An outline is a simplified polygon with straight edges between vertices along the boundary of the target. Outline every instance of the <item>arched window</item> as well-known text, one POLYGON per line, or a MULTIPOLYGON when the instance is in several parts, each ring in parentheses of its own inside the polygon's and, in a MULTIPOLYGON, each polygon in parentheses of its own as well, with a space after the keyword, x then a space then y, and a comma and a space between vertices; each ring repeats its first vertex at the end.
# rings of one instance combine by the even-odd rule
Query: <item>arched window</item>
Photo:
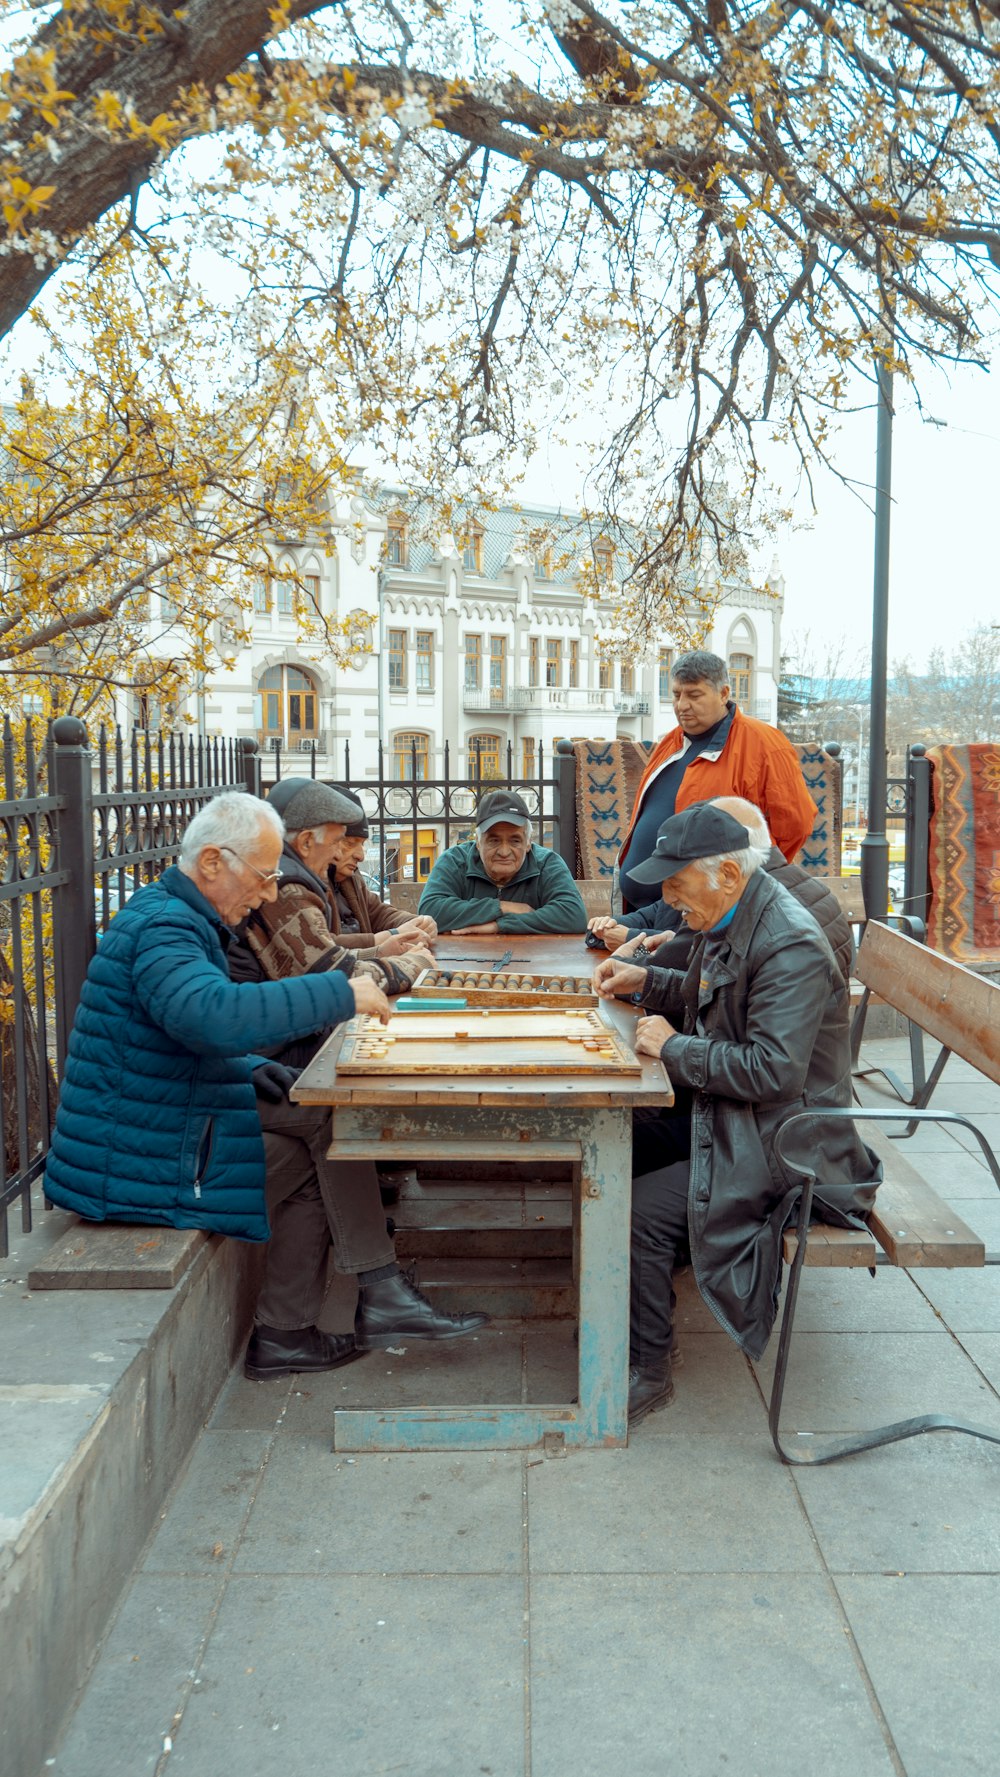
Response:
POLYGON ((428 779, 429 737, 426 733, 405 731, 394 734, 392 745, 394 779, 407 781, 415 779, 423 781, 428 779))
POLYGON ((753 658, 750 653, 739 651, 732 651, 729 656, 729 679, 731 694, 734 700, 745 709, 750 700, 752 680, 753 658))
POLYGON ((275 666, 262 673, 258 682, 260 705, 258 741, 266 746, 275 738, 285 745, 294 746, 300 742, 318 739, 319 700, 316 685, 308 673, 296 666, 275 666))
POLYGON ((471 734, 468 738, 468 771, 470 779, 498 779, 501 775, 501 757, 504 745, 503 737, 496 733, 471 734))

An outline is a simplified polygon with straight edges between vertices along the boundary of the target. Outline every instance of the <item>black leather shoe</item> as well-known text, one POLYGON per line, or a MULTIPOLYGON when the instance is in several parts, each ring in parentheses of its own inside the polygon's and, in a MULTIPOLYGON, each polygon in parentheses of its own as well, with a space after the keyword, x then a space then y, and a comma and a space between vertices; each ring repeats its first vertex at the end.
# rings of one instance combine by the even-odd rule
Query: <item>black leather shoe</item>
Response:
POLYGON ((631 1367, 629 1371, 628 1420, 630 1427, 652 1412, 668 1405, 673 1401, 675 1394, 671 1373, 671 1364, 669 1358, 643 1367, 631 1367))
POLYGON ((489 1324, 490 1317, 484 1313, 447 1314, 437 1309, 402 1272, 362 1287, 359 1292, 355 1316, 355 1340, 360 1350, 384 1349, 402 1340, 443 1340, 461 1337, 479 1330, 489 1324))
POLYGON ((326 1371, 355 1360, 363 1355, 352 1335, 327 1333, 314 1326, 290 1330, 279 1329, 258 1325, 253 1329, 244 1360, 244 1376, 254 1380, 274 1380, 298 1373, 326 1371))

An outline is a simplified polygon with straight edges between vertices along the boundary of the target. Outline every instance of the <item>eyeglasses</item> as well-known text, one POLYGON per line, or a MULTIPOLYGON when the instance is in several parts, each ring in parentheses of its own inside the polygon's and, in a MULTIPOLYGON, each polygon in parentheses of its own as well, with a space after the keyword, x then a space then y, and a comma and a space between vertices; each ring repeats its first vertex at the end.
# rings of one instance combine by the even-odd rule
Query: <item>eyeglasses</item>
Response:
POLYGON ((220 845, 219 850, 225 852, 234 857, 252 871, 265 884, 281 882, 284 873, 279 869, 271 871, 263 871, 232 848, 225 845, 220 845))

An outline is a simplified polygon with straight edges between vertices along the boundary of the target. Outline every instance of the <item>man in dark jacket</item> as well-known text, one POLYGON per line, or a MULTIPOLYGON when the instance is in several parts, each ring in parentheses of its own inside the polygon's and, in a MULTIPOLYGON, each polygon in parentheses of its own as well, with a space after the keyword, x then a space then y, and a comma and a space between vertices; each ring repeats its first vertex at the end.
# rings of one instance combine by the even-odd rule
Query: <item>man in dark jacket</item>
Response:
POLYGON ((524 800, 512 791, 496 791, 483 795, 476 810, 476 840, 451 846, 437 861, 421 897, 418 910, 433 917, 439 931, 463 935, 531 933, 583 933, 587 922, 585 907, 569 870, 558 854, 531 841, 531 816, 524 800))
MULTIPOLYGON (((719 808, 702 804, 664 822, 652 857, 632 869, 642 883, 661 882, 663 895, 697 937, 688 972, 639 968, 613 956, 597 966, 594 979, 599 994, 640 1002, 648 1015, 638 1024, 637 1051, 661 1058, 675 1086, 687 1090, 689 1114, 678 1111, 670 1142, 663 1141, 659 1168, 634 1178, 629 1412, 633 1422, 671 1400, 672 1274, 677 1253, 689 1247, 697 1287, 719 1322, 752 1358, 761 1356, 773 1327, 780 1279, 782 1231, 794 1214, 799 1185, 778 1171, 771 1149, 781 1123, 798 1109, 851 1104, 847 990, 830 947, 814 918, 764 870, 764 847, 754 847, 746 827, 719 808)), ((817 1122, 808 1145, 817 1173, 817 1216, 854 1227, 874 1202, 880 1165, 849 1124, 817 1122)))
POLYGON ((388 1002, 374 982, 333 971, 290 980, 236 986, 225 965, 233 927, 278 892, 283 831, 279 814, 251 796, 234 791, 214 798, 193 818, 184 835, 179 862, 134 895, 106 932, 91 963, 75 1019, 46 1173, 46 1192, 53 1201, 87 1218, 205 1229, 260 1242, 271 1238, 249 1357, 270 1374, 330 1369, 359 1355, 353 1336, 328 1334, 314 1325, 325 1291, 325 1211, 318 1192, 265 1173, 265 1149, 255 1096, 272 1090, 263 1047, 283 1044, 362 1012, 388 1019, 388 1002))
POLYGON ((364 859, 370 827, 363 807, 351 791, 342 790, 355 811, 335 851, 328 872, 333 898, 333 931, 343 945, 349 948, 373 946, 379 956, 394 956, 409 947, 434 941, 438 928, 433 919, 424 914, 408 915, 378 898, 362 877, 360 867, 364 859))
MULTIPOLYGON (((386 1223, 374 1161, 329 1160, 330 1116, 325 1108, 290 1101, 289 1088, 330 1032, 323 1028, 275 1050, 268 1092, 258 1082, 258 1109, 265 1138, 269 1176, 313 1193, 318 1186, 328 1225, 314 1233, 314 1251, 322 1247, 324 1263, 331 1249, 339 1271, 358 1276, 359 1292, 355 1314, 355 1341, 361 1350, 413 1341, 452 1339, 482 1328, 489 1318, 481 1313, 451 1314, 438 1310, 400 1270, 386 1223)), ((400 993, 433 959, 429 952, 411 949, 396 957, 359 960, 370 953, 344 950, 332 932, 332 897, 327 872, 355 806, 339 790, 315 779, 281 779, 269 792, 268 801, 284 818, 285 838, 281 858, 281 879, 274 897, 250 913, 228 955, 230 972, 237 981, 287 980, 337 971, 354 980, 370 973, 385 992, 400 993)), ((247 1356, 247 1374, 262 1380, 266 1372, 254 1350, 247 1356)))

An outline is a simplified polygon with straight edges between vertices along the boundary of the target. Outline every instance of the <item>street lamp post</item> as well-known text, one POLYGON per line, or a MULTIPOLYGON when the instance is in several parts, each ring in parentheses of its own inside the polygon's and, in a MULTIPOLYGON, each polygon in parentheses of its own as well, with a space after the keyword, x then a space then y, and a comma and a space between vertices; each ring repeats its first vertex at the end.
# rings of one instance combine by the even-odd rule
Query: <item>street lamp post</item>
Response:
POLYGON ((886 750, 887 654, 892 432, 892 373, 888 355, 892 347, 892 335, 887 331, 884 354, 880 353, 876 363, 878 399, 875 506, 875 560, 874 565, 867 827, 861 846, 861 881, 866 918, 885 920, 888 910, 888 875, 889 845, 886 829, 887 771, 886 750))

